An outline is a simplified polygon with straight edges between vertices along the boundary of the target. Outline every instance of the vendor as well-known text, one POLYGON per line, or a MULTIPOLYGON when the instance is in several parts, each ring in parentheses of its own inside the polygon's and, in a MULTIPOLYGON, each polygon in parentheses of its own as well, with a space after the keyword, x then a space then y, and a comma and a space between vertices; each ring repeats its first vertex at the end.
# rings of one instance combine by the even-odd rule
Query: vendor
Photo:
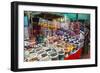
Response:
POLYGON ((84 37, 85 35, 84 44, 83 54, 88 54, 90 47, 89 46, 90 42, 89 38, 90 40, 90 29, 87 25, 86 27, 86 23, 84 29, 85 34, 84 37))
POLYGON ((44 35, 42 33, 42 32, 36 36, 37 45, 39 43, 43 43, 44 41, 44 35))
POLYGON ((70 30, 72 30, 71 35, 74 36, 79 34, 80 30, 80 22, 78 21, 74 21, 70 23, 70 30))

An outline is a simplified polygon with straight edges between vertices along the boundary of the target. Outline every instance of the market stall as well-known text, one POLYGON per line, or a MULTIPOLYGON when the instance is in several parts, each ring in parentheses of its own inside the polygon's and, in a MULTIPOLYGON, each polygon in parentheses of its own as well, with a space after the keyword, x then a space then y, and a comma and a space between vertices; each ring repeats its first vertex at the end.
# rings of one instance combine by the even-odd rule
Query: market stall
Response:
POLYGON ((84 44, 84 33, 85 35, 84 31, 80 30, 80 28, 81 22, 77 21, 69 21, 71 20, 67 17, 63 15, 65 14, 59 14, 61 13, 57 14, 53 13, 42 12, 38 14, 37 14, 33 16, 32 15, 31 21, 32 29, 29 30, 32 31, 31 36, 32 37, 28 40, 23 41, 25 42, 24 50, 25 48, 25 59, 24 59, 26 62, 31 61, 40 61, 57 60, 63 60, 80 59, 81 57, 81 55, 84 44))

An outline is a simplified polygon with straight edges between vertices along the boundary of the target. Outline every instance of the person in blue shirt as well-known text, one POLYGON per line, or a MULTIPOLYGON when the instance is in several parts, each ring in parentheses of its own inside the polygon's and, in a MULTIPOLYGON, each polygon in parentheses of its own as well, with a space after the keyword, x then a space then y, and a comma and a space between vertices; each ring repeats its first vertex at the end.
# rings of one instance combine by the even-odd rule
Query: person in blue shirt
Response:
POLYGON ((26 13, 24 13, 24 38, 25 40, 29 39, 29 35, 28 28, 28 17, 26 13))

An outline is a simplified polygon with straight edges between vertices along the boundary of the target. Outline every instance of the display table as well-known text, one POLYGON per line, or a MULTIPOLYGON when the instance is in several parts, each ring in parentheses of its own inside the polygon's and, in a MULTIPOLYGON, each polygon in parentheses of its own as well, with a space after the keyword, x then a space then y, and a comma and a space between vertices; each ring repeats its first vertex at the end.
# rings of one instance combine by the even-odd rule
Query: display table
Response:
POLYGON ((80 48, 76 53, 72 54, 65 58, 63 59, 65 60, 69 60, 80 59, 82 51, 82 48, 80 48))

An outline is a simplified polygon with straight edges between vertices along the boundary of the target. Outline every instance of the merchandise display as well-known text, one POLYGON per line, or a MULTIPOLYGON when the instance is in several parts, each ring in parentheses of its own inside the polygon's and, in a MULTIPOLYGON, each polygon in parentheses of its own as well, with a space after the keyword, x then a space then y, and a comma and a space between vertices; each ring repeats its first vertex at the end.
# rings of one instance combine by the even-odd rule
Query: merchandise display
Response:
MULTIPOLYGON (((78 21, 72 21, 66 16, 50 13, 41 12, 40 14, 35 14, 37 15, 31 16, 33 17, 29 19, 31 19, 31 23, 29 24, 32 24, 30 31, 32 32, 31 34, 31 38, 28 37, 26 33, 25 34, 25 36, 26 34, 24 43, 25 45, 25 54, 24 61, 26 62, 37 61, 41 61, 58 60, 64 60, 70 56, 70 55, 77 54, 77 53, 80 49, 84 47, 84 38, 85 32, 80 29, 80 27, 82 24, 82 22, 77 20, 78 21), (48 17, 49 16, 51 17, 48 17)), ((26 31, 27 31, 27 32, 28 34, 28 30, 25 28, 25 33, 26 31)), ((81 53, 81 51, 79 55, 80 57, 81 53)), ((28 29, 28 26, 27 28, 28 29)))

